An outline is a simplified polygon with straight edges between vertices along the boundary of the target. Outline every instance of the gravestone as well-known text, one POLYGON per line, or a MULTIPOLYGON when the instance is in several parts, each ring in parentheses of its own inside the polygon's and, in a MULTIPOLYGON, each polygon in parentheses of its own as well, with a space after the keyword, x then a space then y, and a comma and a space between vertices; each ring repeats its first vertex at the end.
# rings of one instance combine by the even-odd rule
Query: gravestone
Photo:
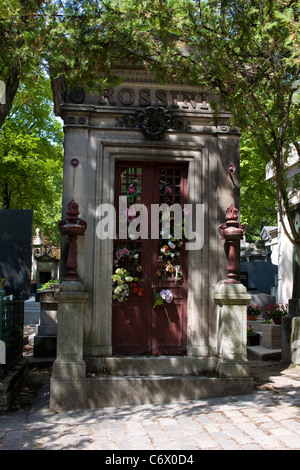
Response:
POLYGON ((32 226, 32 210, 11 210, 0 210, 0 277, 6 279, 5 288, 7 294, 13 294, 17 299, 24 294, 24 298, 29 298, 30 294, 31 266, 31 248, 32 226))

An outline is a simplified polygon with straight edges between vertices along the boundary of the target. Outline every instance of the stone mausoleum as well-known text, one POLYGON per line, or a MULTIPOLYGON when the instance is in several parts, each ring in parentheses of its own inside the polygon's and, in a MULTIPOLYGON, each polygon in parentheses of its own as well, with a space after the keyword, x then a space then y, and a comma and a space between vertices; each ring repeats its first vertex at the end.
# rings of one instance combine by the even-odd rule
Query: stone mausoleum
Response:
POLYGON ((246 306, 250 299, 244 286, 236 279, 240 235, 231 242, 225 235, 227 224, 241 232, 237 217, 239 205, 239 132, 228 125, 229 114, 224 111, 215 116, 212 109, 218 97, 209 91, 182 84, 158 85, 153 76, 138 68, 133 67, 118 72, 124 79, 120 85, 92 94, 79 87, 68 92, 60 81, 53 83, 56 113, 64 120, 64 184, 63 191, 61 285, 56 297, 58 304, 57 356, 51 380, 51 408, 57 410, 172 401, 252 392, 252 383, 246 358, 246 306))

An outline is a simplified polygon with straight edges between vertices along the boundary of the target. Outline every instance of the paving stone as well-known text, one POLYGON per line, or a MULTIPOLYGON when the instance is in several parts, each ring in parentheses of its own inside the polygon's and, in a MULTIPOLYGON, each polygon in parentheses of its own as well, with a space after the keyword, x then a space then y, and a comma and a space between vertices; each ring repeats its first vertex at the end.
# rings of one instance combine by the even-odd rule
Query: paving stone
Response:
POLYGON ((284 400, 279 400, 278 395, 263 391, 259 391, 247 396, 212 399, 176 404, 148 405, 97 410, 79 410, 70 412, 52 413, 49 409, 49 395, 45 395, 41 401, 29 411, 20 410, 0 417, 0 450, 36 450, 40 449, 51 450, 70 449, 119 451, 124 450, 182 451, 213 450, 273 450, 277 449, 300 450, 300 413, 293 394, 282 393, 284 400))

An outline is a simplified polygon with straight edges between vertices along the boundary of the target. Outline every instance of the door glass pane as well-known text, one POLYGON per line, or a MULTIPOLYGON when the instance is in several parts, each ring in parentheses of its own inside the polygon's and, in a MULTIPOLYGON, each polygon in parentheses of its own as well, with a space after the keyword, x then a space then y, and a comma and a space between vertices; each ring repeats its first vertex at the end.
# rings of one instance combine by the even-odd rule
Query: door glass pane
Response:
MULTIPOLYGON (((114 243, 114 253, 113 260, 114 268, 113 299, 123 303, 127 302, 131 295, 137 295, 141 296, 143 291, 140 282, 142 274, 141 253, 141 239, 132 240, 131 238, 120 239, 117 234, 117 238, 114 243), (120 276, 120 268, 125 274, 120 276), (123 280, 123 285, 119 282, 123 280), (128 281, 131 277, 132 281, 128 281)), ((139 213, 129 208, 133 204, 142 202, 143 178, 142 168, 133 166, 125 166, 120 168, 117 174, 117 179, 116 184, 119 189, 118 196, 127 196, 127 209, 122 213, 117 212, 119 217, 126 221, 128 226, 139 213)), ((117 222, 117 230, 118 228, 118 220, 117 222)))
POLYGON ((184 198, 182 181, 183 183, 182 168, 166 167, 159 168, 159 200, 160 204, 166 204, 170 207, 176 204, 176 210, 170 212, 165 219, 161 218, 160 223, 160 238, 158 264, 158 268, 156 274, 161 280, 166 279, 173 279, 176 283, 182 279, 181 258, 181 254, 183 243, 182 233, 183 221, 183 217, 182 210, 184 198), (168 221, 169 214, 170 216, 168 221))

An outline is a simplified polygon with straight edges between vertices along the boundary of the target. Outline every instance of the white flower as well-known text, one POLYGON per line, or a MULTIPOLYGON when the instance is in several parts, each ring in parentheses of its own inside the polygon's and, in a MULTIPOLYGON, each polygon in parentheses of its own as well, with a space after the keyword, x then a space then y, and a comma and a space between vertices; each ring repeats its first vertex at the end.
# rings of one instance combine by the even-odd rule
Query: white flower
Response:
POLYGON ((173 242, 169 241, 168 244, 170 248, 175 249, 176 247, 176 246, 173 242))
POLYGON ((171 303, 173 299, 173 294, 168 290, 162 290, 161 292, 160 290, 160 295, 162 299, 166 301, 167 303, 171 303))
POLYGON ((134 279, 130 276, 126 276, 128 277, 125 277, 125 281, 128 282, 130 282, 134 279))

